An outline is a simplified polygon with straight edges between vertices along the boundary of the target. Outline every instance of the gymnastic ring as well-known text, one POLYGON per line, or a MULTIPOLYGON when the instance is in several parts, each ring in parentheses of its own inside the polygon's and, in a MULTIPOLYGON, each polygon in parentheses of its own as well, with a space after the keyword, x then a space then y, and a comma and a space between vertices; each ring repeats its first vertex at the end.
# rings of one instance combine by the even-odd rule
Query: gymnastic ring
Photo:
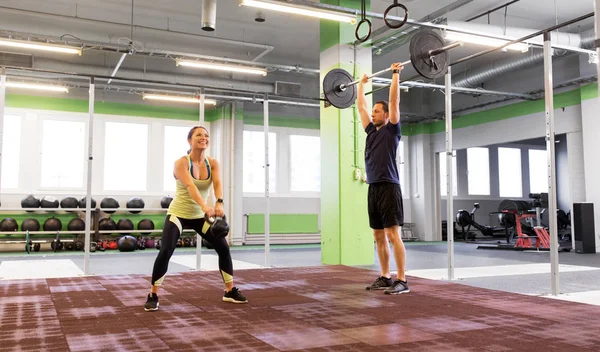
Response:
POLYGON ((387 8, 384 13, 383 19, 387 27, 394 29, 397 29, 401 27, 407 22, 408 18, 408 11, 407 7, 402 4, 399 3, 395 0, 394 3, 387 8), (400 22, 398 25, 392 25, 387 19, 388 13, 393 9, 395 8, 398 7, 402 8, 405 12, 404 18, 400 22))
POLYGON ((358 23, 355 30, 355 36, 358 42, 362 42, 367 41, 371 34, 372 26, 371 21, 366 18, 362 18, 358 23), (368 32, 366 36, 361 38, 358 33, 362 23, 365 23, 365 21, 368 25, 368 32))

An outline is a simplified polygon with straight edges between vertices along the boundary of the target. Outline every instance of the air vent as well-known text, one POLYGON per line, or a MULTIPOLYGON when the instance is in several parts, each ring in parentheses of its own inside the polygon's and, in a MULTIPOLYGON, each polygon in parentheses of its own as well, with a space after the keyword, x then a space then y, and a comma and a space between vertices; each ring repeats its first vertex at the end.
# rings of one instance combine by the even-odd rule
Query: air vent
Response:
POLYGON ((275 83, 275 94, 279 95, 288 96, 295 96, 299 97, 301 92, 301 85, 296 83, 277 81, 275 83))
POLYGON ((9 66, 18 67, 33 68, 33 56, 31 55, 20 54, 5 52, 0 52, 0 66, 9 66))

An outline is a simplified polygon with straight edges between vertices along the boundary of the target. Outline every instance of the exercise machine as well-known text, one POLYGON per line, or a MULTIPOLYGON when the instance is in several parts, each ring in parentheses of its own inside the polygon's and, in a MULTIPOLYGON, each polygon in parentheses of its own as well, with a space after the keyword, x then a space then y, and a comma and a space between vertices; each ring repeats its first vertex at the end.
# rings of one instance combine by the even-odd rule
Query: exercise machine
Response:
POLYGON ((465 241, 470 239, 474 240, 476 236, 475 235, 469 236, 470 232, 469 231, 472 226, 481 232, 482 236, 494 236, 494 232, 495 228, 477 223, 475 220, 475 213, 480 207, 480 203, 474 203, 474 207, 470 213, 466 210, 462 209, 458 210, 456 217, 456 223, 461 227, 463 238, 465 241), (468 229, 465 232, 465 227, 468 229))

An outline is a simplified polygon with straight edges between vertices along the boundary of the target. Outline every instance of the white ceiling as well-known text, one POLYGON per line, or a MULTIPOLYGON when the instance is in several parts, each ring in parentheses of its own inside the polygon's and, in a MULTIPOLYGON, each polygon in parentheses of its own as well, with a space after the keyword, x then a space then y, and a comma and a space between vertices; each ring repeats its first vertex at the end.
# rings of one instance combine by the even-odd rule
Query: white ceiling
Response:
MULTIPOLYGON (((132 38, 137 49, 148 51, 153 49, 183 52, 242 60, 252 60, 263 53, 258 62, 319 69, 319 20, 265 11, 266 23, 254 22, 257 9, 238 6, 238 0, 219 0, 217 6, 216 32, 207 32, 200 30, 201 0, 183 0, 155 1, 133 0, 133 32, 132 27, 132 0, 6 0, 0 2, 0 30, 56 37, 72 40, 74 36, 86 42, 105 42, 126 44, 132 38), (220 42, 211 39, 226 39, 230 42, 220 42)), ((171 76, 173 81, 189 82, 193 79, 199 85, 205 77, 215 84, 219 79, 230 81, 229 87, 235 88, 245 82, 249 88, 253 82, 296 81, 303 83, 303 95, 317 97, 319 87, 318 76, 294 73, 275 73, 264 77, 224 74, 206 74, 190 69, 177 68, 173 59, 149 58, 144 55, 127 56, 119 74, 124 76, 138 72, 137 77, 150 77, 154 73, 171 76)), ((504 10, 499 10, 489 16, 490 24, 542 29, 593 11, 593 0, 522 0, 509 6, 505 17, 504 10)), ((87 50, 82 57, 67 57, 59 55, 34 53, 35 66, 66 71, 111 73, 121 54, 87 50)), ((445 15, 448 20, 462 21, 509 1, 473 0, 468 4, 445 15)), ((410 19, 417 20, 455 1, 453 0, 401 0, 409 8, 410 19)), ((391 62, 409 59, 407 44, 386 55, 374 57, 374 70, 389 66, 391 62)), ((477 46, 468 46, 452 52, 453 59, 485 49, 477 46)), ((382 13, 392 0, 371 0, 373 12, 382 13)), ((563 29, 563 31, 578 32, 592 27, 592 19, 563 29)), ((495 53, 473 62, 471 67, 515 53, 495 53)), ((373 19, 373 30, 385 25, 381 19, 373 19)), ((488 23, 488 15, 474 21, 474 23, 488 23)), ((359 0, 353 8, 360 9, 359 0)))

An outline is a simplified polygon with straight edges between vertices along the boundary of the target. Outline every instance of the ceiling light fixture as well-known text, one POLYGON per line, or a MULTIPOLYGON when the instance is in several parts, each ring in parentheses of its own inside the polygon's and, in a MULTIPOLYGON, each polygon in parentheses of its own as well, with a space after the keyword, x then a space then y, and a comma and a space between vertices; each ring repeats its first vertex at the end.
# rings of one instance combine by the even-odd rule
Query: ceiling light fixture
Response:
MULTIPOLYGON (((446 40, 461 41, 474 44, 489 46, 492 47, 498 47, 503 45, 509 42, 509 40, 505 40, 483 37, 475 35, 452 32, 447 29, 445 36, 446 40)), ((522 43, 517 43, 506 46, 504 49, 508 49, 523 52, 527 52, 529 48, 529 45, 522 43)))
POLYGON ((63 53, 81 55, 81 49, 73 47, 66 46, 60 45, 54 45, 42 43, 38 43, 26 41, 22 41, 7 39, 0 39, 0 46, 4 46, 20 48, 29 49, 48 51, 63 53))
MULTIPOLYGON (((178 102, 193 103, 199 104, 200 102, 199 97, 183 96, 164 95, 156 94, 143 94, 143 99, 157 100, 170 101, 178 102)), ((204 99, 204 103, 208 105, 216 105, 216 100, 210 99, 204 99)))
POLYGON ((48 91, 63 92, 68 93, 68 87, 62 86, 47 85, 34 83, 16 82, 6 82, 6 88, 13 88, 33 90, 39 90, 48 91))
POLYGON ((301 15, 350 23, 351 24, 356 24, 356 17, 353 15, 345 14, 338 12, 310 7, 292 3, 286 3, 270 0, 241 0, 239 5, 254 7, 269 10, 301 15))
POLYGON ((176 66, 183 66, 223 71, 242 73, 254 74, 266 76, 267 74, 266 69, 245 66, 233 65, 212 62, 208 62, 177 59, 176 66))

